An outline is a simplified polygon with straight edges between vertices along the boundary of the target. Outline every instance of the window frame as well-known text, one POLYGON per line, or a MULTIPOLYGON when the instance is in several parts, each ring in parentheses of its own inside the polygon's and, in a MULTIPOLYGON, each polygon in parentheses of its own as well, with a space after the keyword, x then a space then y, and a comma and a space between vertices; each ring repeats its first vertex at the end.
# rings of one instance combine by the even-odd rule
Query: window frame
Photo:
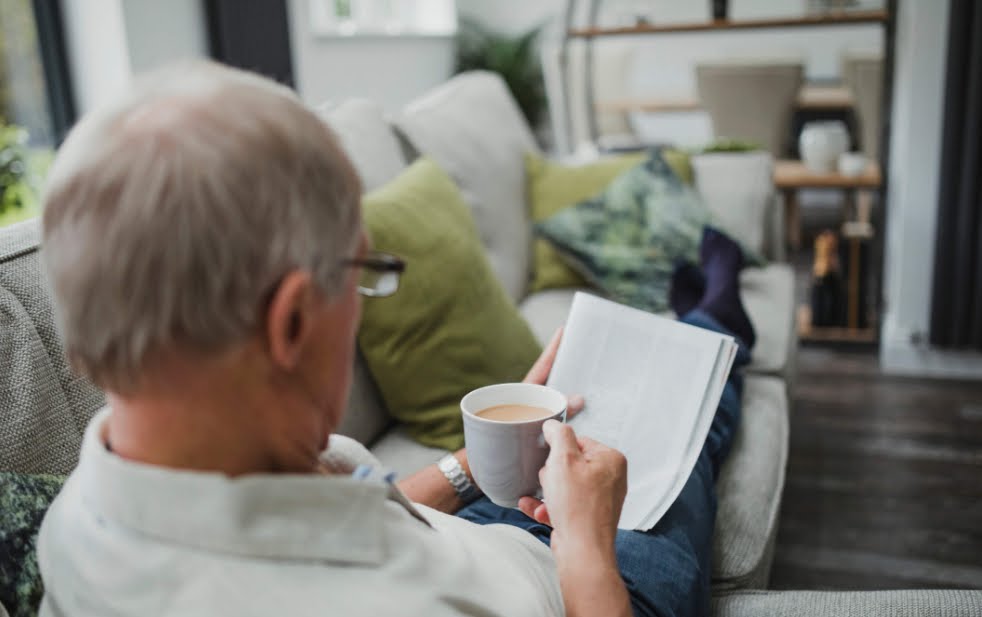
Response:
POLYGON ((77 118, 77 114, 70 69, 68 64, 63 17, 59 0, 31 0, 38 37, 38 47, 41 58, 51 123, 56 145, 60 145, 77 118))

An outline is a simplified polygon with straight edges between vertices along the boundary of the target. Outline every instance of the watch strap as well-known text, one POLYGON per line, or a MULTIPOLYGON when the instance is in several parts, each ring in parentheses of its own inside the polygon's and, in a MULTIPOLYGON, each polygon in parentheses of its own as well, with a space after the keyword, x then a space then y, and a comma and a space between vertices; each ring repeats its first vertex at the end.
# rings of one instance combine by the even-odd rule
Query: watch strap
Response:
POLYGON ((452 454, 448 454, 441 459, 437 465, 440 470, 453 488, 460 500, 466 503, 470 503, 480 496, 481 492, 466 474, 458 459, 452 454))

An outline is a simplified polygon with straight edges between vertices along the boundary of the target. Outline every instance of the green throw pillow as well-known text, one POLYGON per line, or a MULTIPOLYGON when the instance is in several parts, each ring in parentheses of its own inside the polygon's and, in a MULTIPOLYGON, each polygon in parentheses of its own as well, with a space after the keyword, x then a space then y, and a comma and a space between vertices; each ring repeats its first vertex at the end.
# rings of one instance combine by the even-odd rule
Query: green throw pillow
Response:
POLYGON ((405 424, 411 436, 423 444, 451 450, 464 445, 459 400, 472 389, 491 384, 521 380, 542 349, 490 267, 469 210, 451 178, 432 161, 421 158, 389 184, 367 195, 363 201, 365 225, 376 249, 402 256, 408 263, 397 293, 389 298, 366 299, 358 341, 363 354, 391 415, 405 424))
MULTIPOLYGON (((581 201, 595 196, 608 186, 618 175, 643 162, 648 156, 647 151, 610 157, 586 165, 570 166, 558 164, 533 153, 526 154, 526 171, 528 195, 533 223, 542 222, 560 211, 581 201)), ((530 292, 553 288, 583 287, 589 284, 580 273, 570 268, 549 242, 537 237, 534 241, 533 265, 530 292)), ((666 149, 664 154, 667 162, 684 181, 691 184, 692 172, 688 154, 680 150, 666 149)))
POLYGON ((0 605, 6 609, 11 617, 36 616, 43 593, 43 586, 38 567, 36 552, 37 535, 45 513, 64 483, 64 477, 49 475, 32 475, 7 472, 0 472, 0 605))
MULTIPOLYGON (((677 261, 697 262, 703 227, 713 224, 713 216, 692 187, 682 181, 666 159, 664 148, 654 148, 643 163, 621 174, 599 196, 579 203, 535 225, 537 233, 553 244, 571 266, 616 301, 649 311, 669 310, 668 295, 672 272, 677 261)), ((746 251, 749 263, 762 263, 758 256, 746 251)))
MULTIPOLYGON (((529 201, 533 223, 543 221, 565 208, 596 195, 621 173, 645 160, 645 153, 618 156, 581 166, 567 166, 552 162, 530 152, 526 157, 526 172, 529 201)), ((583 287, 589 283, 577 272, 569 268, 553 247, 545 239, 535 238, 534 244, 532 279, 529 290, 533 292, 550 288, 583 287)))

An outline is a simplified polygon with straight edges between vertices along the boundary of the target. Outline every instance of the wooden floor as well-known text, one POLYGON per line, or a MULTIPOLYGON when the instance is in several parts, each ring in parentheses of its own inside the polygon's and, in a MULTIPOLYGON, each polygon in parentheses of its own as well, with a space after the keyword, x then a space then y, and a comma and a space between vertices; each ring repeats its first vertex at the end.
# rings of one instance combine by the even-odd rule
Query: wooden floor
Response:
POLYGON ((956 382, 885 377, 879 371, 874 353, 805 348, 800 351, 798 377, 793 393, 790 452, 771 586, 778 589, 839 589, 982 588, 982 382, 956 382))

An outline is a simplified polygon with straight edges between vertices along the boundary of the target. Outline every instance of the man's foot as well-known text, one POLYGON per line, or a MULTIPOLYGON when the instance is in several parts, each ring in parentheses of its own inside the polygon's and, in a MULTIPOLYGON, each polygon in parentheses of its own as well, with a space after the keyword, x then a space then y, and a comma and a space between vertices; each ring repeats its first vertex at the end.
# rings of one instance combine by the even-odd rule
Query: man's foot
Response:
POLYGON ((755 332, 739 296, 739 275, 745 264, 741 247, 726 235, 715 229, 706 226, 704 231, 700 251, 703 272, 706 280, 705 293, 696 308, 703 310, 738 337, 748 348, 752 348, 756 339, 755 332))
POLYGON ((688 313, 696 307, 704 295, 706 286, 706 279, 701 269, 694 264, 680 260, 676 265, 672 278, 669 293, 669 303, 676 315, 680 317, 688 313))

